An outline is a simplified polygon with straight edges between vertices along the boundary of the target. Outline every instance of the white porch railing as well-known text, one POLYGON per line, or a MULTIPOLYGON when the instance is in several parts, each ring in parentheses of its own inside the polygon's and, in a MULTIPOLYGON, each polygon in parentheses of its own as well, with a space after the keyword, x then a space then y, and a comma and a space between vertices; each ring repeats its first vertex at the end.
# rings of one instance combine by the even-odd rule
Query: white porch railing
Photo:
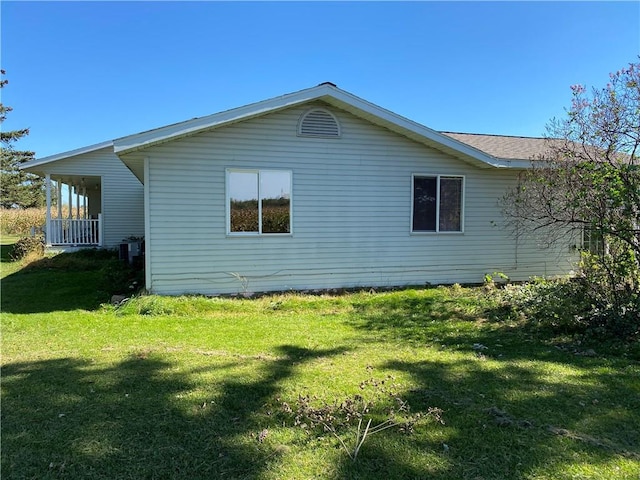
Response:
POLYGON ((72 246, 89 245, 102 246, 102 216, 98 215, 98 219, 50 219, 46 234, 46 243, 49 245, 68 245, 72 246))

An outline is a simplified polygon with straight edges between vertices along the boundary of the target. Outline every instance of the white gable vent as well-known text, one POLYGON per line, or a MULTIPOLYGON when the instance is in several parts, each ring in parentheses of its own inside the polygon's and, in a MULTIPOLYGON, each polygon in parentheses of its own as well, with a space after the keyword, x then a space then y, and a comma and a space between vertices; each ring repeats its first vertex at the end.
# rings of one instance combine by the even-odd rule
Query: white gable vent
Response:
POLYGON ((298 126, 298 135, 311 137, 338 138, 342 135, 339 123, 337 119, 332 113, 325 109, 319 108, 314 108, 304 113, 300 118, 298 126))

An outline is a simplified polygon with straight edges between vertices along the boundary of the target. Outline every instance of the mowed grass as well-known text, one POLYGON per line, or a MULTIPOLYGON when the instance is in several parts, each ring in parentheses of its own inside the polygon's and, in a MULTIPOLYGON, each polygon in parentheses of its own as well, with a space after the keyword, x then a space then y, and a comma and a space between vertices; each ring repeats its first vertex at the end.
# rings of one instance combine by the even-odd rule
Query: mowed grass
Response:
MULTIPOLYGON (((500 320, 500 309, 479 289, 451 288, 416 289, 382 293, 362 292, 336 296, 276 295, 249 300, 194 297, 139 297, 118 308, 102 305, 108 299, 95 270, 74 271, 51 262, 41 269, 6 262, 3 256, 2 309, 2 478, 123 479, 127 478, 190 479, 237 478, 274 479, 638 479, 640 475, 640 364, 598 351, 595 356, 577 355, 514 323, 500 320), (426 416, 409 435, 392 428, 368 437, 354 463, 332 433, 295 426, 293 416, 283 411, 282 402, 297 406, 299 396, 309 395, 318 407, 362 395, 372 404, 365 416, 377 423, 386 419, 390 389, 410 405, 412 414, 441 408, 444 425, 426 416)), ((354 429, 338 431, 347 447, 353 446, 354 429)))

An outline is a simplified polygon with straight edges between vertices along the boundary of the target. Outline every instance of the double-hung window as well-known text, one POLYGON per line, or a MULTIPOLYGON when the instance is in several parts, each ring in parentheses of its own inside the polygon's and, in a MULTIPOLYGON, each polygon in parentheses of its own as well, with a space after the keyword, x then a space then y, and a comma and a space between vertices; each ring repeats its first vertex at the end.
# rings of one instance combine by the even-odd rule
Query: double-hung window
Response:
POLYGON ((425 232, 463 232, 463 224, 464 177, 447 175, 427 175, 413 174, 412 179, 412 232, 418 233, 425 232))
POLYGON ((292 175, 291 171, 277 170, 228 169, 226 173, 227 201, 227 233, 231 235, 254 234, 291 234, 291 207, 292 175))

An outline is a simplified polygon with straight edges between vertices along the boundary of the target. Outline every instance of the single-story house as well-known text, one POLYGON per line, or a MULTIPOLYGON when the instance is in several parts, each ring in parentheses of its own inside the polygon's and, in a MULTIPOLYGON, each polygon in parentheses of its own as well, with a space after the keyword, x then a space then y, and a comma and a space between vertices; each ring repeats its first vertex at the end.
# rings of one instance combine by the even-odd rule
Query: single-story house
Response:
POLYGON ((129 236, 144 236, 146 289, 159 294, 203 293, 217 294, 299 289, 482 282, 485 275, 500 271, 515 280, 569 273, 576 258, 573 238, 564 245, 550 247, 543 236, 514 235, 508 228, 499 203, 506 190, 515 184, 519 171, 530 166, 531 158, 544 151, 544 139, 438 132, 370 103, 327 82, 308 89, 204 117, 194 119, 30 162, 23 167, 50 180, 75 186, 73 190, 89 199, 84 219, 54 219, 57 205, 48 204, 47 243, 84 242, 112 248, 129 236), (87 221, 99 222, 88 236, 82 237, 87 221), (76 234, 69 230, 77 220, 76 234))

